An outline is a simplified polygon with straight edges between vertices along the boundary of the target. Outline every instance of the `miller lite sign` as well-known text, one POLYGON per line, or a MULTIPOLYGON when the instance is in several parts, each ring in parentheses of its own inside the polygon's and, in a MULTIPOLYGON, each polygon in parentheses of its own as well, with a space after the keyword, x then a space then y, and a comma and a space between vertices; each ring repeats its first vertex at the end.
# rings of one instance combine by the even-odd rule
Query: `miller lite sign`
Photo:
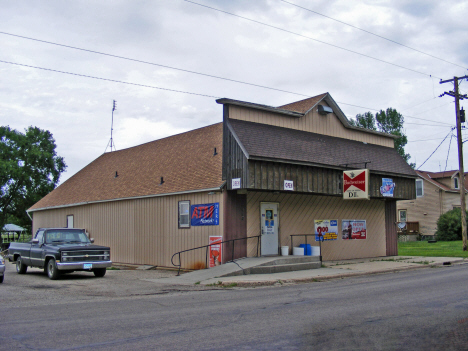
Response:
POLYGON ((360 169, 362 170, 343 171, 343 199, 347 200, 356 199, 370 199, 369 194, 369 169, 360 169))

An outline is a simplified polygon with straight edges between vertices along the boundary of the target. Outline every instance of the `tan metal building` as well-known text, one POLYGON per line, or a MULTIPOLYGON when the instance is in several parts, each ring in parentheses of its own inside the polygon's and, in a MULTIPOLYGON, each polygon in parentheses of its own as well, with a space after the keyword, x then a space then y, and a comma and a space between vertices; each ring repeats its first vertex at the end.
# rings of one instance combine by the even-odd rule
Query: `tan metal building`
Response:
MULTIPOLYGON (((223 122, 127 149, 104 154, 69 179, 29 209, 33 219, 33 230, 42 227, 73 226, 87 229, 96 243, 111 246, 113 262, 171 266, 171 256, 179 251, 209 244, 209 236, 216 236, 228 240, 262 235, 260 239, 237 240, 233 257, 278 254, 281 246, 290 245, 291 234, 315 234, 316 220, 333 220, 339 232, 335 239, 323 242, 322 253, 324 260, 397 255, 396 200, 415 199, 415 173, 398 154, 394 148, 394 136, 351 126, 329 93, 279 107, 268 106, 227 99, 216 100, 223 105, 223 122), (369 200, 343 200, 343 170, 369 169, 369 200), (365 222, 366 240, 353 240, 342 235, 349 220, 365 222), (392 181, 392 193, 382 193, 383 179, 392 181)), ((203 268, 206 262, 203 249, 185 253, 182 260, 184 268, 203 268)), ((230 246, 224 244, 222 261, 231 260, 230 246)), ((294 246, 304 242, 304 237, 295 237, 294 246)), ((319 245, 312 236, 307 239, 313 245, 319 245)))

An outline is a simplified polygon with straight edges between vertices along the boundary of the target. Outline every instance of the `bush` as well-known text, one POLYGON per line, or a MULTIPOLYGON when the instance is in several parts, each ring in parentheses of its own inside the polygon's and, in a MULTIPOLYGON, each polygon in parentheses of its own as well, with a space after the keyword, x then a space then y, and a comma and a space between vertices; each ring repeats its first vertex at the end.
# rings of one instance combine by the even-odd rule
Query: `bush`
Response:
MULTIPOLYGON (((462 240, 461 217, 461 212, 460 208, 454 208, 454 209, 443 214, 439 218, 437 222, 437 227, 436 236, 437 240, 444 241, 451 241, 462 240)), ((468 219, 468 213, 467 216, 468 219)))

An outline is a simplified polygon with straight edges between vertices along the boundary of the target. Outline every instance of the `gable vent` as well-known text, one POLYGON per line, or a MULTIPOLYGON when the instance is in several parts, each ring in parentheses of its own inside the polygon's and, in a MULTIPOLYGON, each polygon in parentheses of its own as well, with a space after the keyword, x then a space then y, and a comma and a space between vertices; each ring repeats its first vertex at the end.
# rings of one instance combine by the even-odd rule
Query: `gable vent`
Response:
POLYGON ((329 106, 318 105, 318 113, 322 115, 326 115, 330 113, 334 113, 333 112, 332 108, 328 107, 329 106))

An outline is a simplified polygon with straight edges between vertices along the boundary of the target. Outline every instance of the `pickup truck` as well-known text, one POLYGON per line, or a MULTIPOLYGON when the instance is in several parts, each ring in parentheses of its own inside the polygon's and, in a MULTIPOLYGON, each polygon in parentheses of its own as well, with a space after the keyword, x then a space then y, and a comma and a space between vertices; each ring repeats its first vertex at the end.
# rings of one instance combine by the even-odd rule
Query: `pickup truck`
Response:
POLYGON ((89 239, 85 229, 63 228, 41 228, 36 233, 31 241, 26 243, 12 242, 8 250, 8 261, 16 263, 16 270, 18 274, 25 274, 28 267, 34 267, 43 268, 48 277, 53 280, 57 279, 61 273, 69 273, 75 271, 84 271, 93 272, 96 277, 103 277, 106 273, 106 268, 111 267, 112 263, 110 259, 110 248, 102 246, 93 245, 94 239, 89 239))

